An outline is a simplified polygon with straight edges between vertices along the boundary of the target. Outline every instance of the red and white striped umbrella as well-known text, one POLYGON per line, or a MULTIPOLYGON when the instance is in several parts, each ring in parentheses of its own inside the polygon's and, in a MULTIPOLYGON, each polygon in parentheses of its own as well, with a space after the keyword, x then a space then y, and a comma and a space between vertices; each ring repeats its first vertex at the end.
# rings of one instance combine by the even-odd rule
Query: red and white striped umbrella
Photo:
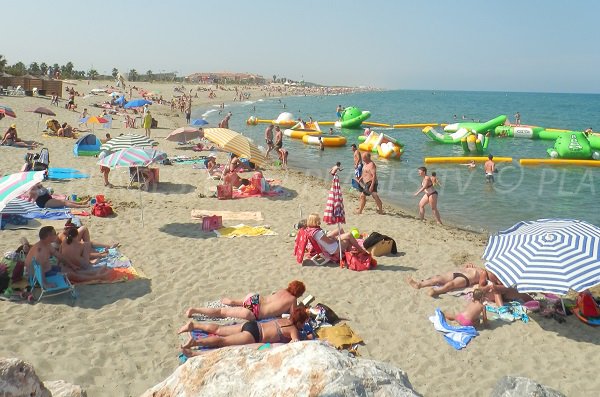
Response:
POLYGON ((345 223, 345 216, 343 200, 341 189, 340 186, 339 177, 336 173, 333 178, 332 184, 329 193, 323 217, 323 221, 328 224, 334 224, 345 223))

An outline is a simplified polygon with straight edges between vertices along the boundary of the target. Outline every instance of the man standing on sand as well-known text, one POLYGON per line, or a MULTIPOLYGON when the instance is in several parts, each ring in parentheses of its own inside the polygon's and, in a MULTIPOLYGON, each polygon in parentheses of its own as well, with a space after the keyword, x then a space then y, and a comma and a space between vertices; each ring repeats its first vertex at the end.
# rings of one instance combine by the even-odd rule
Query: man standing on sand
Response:
POLYGON ((360 176, 359 181, 361 185, 361 192, 359 204, 359 208, 357 209, 356 214, 361 214, 366 203, 366 196, 372 196, 376 203, 377 207, 377 214, 384 214, 382 206, 382 202, 377 193, 377 189, 378 183, 375 164, 371 160, 370 153, 365 151, 362 155, 363 166, 361 178, 360 176))
POLYGON ((491 183, 495 182, 494 181, 494 174, 496 171, 495 164, 493 161, 493 155, 489 154, 488 156, 488 160, 485 162, 484 167, 486 182, 491 183))
POLYGON ((269 156, 270 151, 274 148, 273 141, 273 130, 274 126, 275 125, 271 124, 266 128, 265 133, 265 141, 267 145, 268 148, 265 157, 268 158, 269 156))

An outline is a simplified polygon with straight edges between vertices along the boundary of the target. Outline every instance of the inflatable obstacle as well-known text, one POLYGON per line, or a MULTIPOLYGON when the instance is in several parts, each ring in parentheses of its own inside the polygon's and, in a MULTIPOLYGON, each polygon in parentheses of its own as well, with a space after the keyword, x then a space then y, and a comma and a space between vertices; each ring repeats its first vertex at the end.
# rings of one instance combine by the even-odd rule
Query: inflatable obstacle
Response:
POLYGON ((340 147, 345 145, 347 141, 344 136, 334 136, 330 135, 324 136, 320 135, 318 136, 308 135, 304 135, 302 138, 303 143, 311 145, 320 145, 320 141, 322 141, 324 146, 329 147, 340 147))
POLYGON ((556 140, 552 148, 547 149, 547 153, 551 158, 555 159, 559 158, 563 159, 600 160, 600 152, 596 150, 593 150, 589 140, 584 132, 572 131, 567 134, 561 134, 556 140))
POLYGON ((382 133, 381 134, 371 131, 368 136, 360 136, 358 140, 363 142, 358 145, 359 150, 370 152, 377 152, 380 157, 388 159, 391 158, 400 158, 403 152, 403 145, 396 139, 382 133))
MULTIPOLYGON (((467 163, 471 161, 478 163, 484 163, 489 159, 486 157, 464 156, 466 157, 428 157, 424 158, 425 164, 442 164, 447 163, 452 164, 463 163, 467 163)), ((512 162, 512 157, 494 157, 493 160, 496 163, 508 162, 512 162)))
POLYGON ((449 134, 447 133, 443 134, 438 132, 430 126, 425 127, 422 132, 434 141, 439 143, 450 144, 456 144, 461 143, 462 139, 471 134, 484 134, 505 123, 506 119, 506 115, 502 115, 483 123, 460 123, 450 124, 445 127, 443 131, 455 131, 449 134))
MULTIPOLYGON (((600 161, 594 160, 563 159, 543 158, 545 159, 520 159, 519 162, 521 166, 536 166, 540 165, 561 166, 579 166, 596 167, 600 167, 600 161)), ((494 162, 496 159, 494 157, 494 162)))
POLYGON ((361 124, 369 118, 370 118, 371 114, 369 111, 362 111, 356 107, 347 107, 342 113, 339 121, 336 121, 334 124, 336 128, 346 128, 350 129, 355 128, 359 128, 361 124))
POLYGON ((321 135, 322 132, 318 123, 319 122, 310 122, 305 125, 306 128, 300 128, 299 123, 298 123, 291 128, 283 130, 283 134, 288 137, 295 139, 302 139, 305 135, 309 135, 313 136, 317 135, 321 135))
POLYGON ((260 123, 272 124, 284 127, 291 127, 297 124, 297 120, 295 120, 293 114, 287 112, 283 112, 274 120, 263 119, 259 119, 255 116, 251 116, 246 120, 247 125, 256 125, 260 123))
POLYGON ((393 124, 392 127, 396 129, 411 128, 416 128, 433 127, 438 126, 443 124, 435 123, 413 123, 411 124, 393 124))

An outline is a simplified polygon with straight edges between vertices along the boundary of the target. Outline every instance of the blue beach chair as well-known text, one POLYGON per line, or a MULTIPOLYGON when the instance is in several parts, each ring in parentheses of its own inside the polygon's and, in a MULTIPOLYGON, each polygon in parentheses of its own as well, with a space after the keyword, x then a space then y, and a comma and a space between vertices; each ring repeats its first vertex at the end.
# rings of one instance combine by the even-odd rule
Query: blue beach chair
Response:
POLYGON ((70 292, 73 299, 77 298, 75 287, 70 282, 64 273, 58 273, 54 275, 46 277, 46 282, 55 284, 55 287, 49 287, 43 284, 42 269, 40 265, 34 257, 32 260, 33 274, 29 274, 30 280, 31 291, 33 295, 37 285, 41 291, 39 297, 35 300, 40 301, 43 296, 53 296, 65 293, 70 292))

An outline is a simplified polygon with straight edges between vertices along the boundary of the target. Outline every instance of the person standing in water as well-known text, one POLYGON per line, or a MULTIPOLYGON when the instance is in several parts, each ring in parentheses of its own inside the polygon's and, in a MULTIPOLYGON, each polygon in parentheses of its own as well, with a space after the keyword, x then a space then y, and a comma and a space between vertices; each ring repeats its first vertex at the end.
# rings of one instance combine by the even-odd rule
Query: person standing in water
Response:
POLYGON ((419 219, 424 221, 425 207, 428 203, 430 205, 435 218, 438 224, 442 224, 441 218, 439 212, 437 208, 438 194, 434 187, 434 183, 429 176, 427 176, 427 167, 419 167, 418 172, 422 179, 421 188, 413 195, 417 196, 419 193, 423 192, 425 193, 421 199, 419 203, 419 219))
POLYGON ((493 155, 489 154, 488 156, 488 160, 485 162, 484 166, 485 176, 486 182, 491 183, 495 182, 494 181, 494 174, 496 170, 495 164, 493 160, 493 155))

